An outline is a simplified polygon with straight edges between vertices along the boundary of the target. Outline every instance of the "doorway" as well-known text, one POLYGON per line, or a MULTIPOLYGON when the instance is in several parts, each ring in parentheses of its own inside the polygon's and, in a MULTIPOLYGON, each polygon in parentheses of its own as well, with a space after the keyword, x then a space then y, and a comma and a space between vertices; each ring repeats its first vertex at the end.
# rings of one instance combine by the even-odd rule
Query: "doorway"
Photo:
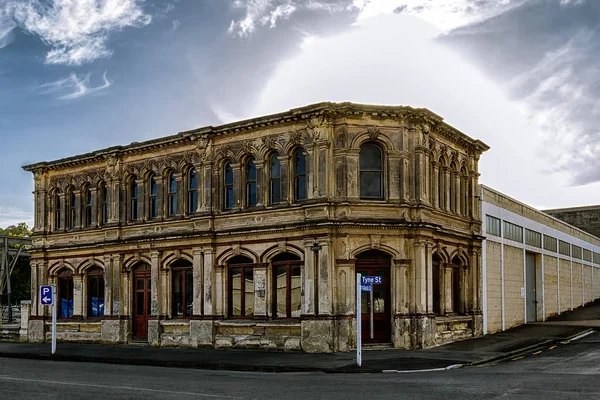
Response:
POLYGON ((533 322, 537 321, 537 303, 536 282, 536 254, 527 252, 526 255, 526 322, 533 322))
POLYGON ((391 343, 391 300, 390 289, 391 285, 390 280, 390 257, 384 253, 376 250, 372 250, 358 254, 356 264, 356 273, 360 273, 363 276, 380 276, 382 284, 373 285, 372 300, 370 292, 361 292, 361 322, 362 326, 361 335, 363 343, 391 343), (371 335, 371 309, 373 312, 373 338, 371 335))
POLYGON ((133 330, 132 334, 135 339, 145 339, 148 335, 148 321, 151 311, 151 274, 149 265, 145 264, 141 264, 134 270, 133 289, 133 309, 134 313, 133 324, 133 330))

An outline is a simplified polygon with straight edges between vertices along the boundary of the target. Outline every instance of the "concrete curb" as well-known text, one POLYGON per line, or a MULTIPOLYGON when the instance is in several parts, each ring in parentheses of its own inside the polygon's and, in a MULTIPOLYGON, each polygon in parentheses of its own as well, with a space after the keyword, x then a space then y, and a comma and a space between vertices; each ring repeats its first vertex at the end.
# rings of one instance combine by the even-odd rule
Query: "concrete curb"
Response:
POLYGON ((493 362, 497 362, 505 359, 514 357, 537 350, 538 350, 551 344, 559 343, 568 342, 577 337, 589 333, 595 330, 592 328, 587 328, 565 338, 559 339, 549 339, 523 348, 517 349, 507 353, 501 355, 490 357, 486 359, 466 364, 465 366, 477 366, 493 362))

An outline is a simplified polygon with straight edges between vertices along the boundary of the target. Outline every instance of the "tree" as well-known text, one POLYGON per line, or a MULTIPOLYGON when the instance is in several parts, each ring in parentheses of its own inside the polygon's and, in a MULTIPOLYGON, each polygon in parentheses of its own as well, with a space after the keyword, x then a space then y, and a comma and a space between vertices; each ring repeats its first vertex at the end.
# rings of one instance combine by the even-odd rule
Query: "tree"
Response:
MULTIPOLYGON (((27 300, 31 298, 31 294, 30 290, 31 286, 31 272, 29 258, 23 257, 19 257, 11 276, 11 301, 13 304, 17 304, 22 300, 27 300)), ((22 237, 31 235, 32 231, 24 221, 16 225, 11 225, 5 228, 0 228, 0 236, 9 236, 22 237)), ((6 304, 7 300, 5 293, 2 297, 2 304, 6 304)))

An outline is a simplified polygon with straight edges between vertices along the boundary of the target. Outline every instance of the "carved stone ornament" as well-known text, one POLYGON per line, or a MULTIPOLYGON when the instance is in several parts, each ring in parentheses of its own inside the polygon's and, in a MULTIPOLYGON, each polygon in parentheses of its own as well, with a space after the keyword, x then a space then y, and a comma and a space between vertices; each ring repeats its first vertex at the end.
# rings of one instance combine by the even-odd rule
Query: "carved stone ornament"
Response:
POLYGON ((243 153, 245 153, 247 154, 252 152, 254 148, 254 145, 252 141, 248 140, 243 140, 241 144, 242 149, 243 153))
POLYGON ((300 131, 294 131, 289 133, 289 140, 293 145, 297 145, 301 144, 302 140, 302 132, 300 131))
POLYGON ((235 243, 233 244, 232 245, 232 251, 235 256, 240 255, 241 253, 240 243, 235 243))
POLYGON ((367 130, 369 136, 371 140, 376 140, 380 134, 381 133, 378 127, 369 127, 367 130))
POLYGON ((274 137, 272 136, 264 136, 266 137, 262 137, 262 144, 265 148, 270 149, 274 149, 276 146, 276 141, 274 137))
POLYGON ((346 147, 347 142, 348 138, 348 131, 346 127, 342 127, 337 131, 336 140, 336 146, 342 148, 346 147))
POLYGON ((277 240, 278 246, 278 250, 281 252, 285 252, 287 249, 286 240, 285 238, 281 238, 277 240))
POLYGON ((380 246, 381 239, 382 235, 370 235, 371 243, 371 249, 378 249, 380 246))
POLYGON ((219 147, 217 151, 220 156, 220 157, 224 158, 228 157, 230 151, 230 147, 229 145, 226 145, 219 147))

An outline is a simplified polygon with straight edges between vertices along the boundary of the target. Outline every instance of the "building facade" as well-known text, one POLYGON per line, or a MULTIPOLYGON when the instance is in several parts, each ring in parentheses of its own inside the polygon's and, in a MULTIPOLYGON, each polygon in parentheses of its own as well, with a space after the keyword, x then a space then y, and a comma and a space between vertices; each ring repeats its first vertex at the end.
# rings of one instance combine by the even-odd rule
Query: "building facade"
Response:
POLYGON ((597 237, 600 237, 600 205, 594 205, 592 206, 586 206, 567 208, 543 210, 543 212, 581 229, 597 237))
POLYGON ((486 236, 483 247, 483 291, 484 333, 492 333, 505 330, 524 323, 540 321, 574 309, 600 298, 600 239, 580 229, 513 199, 484 185, 480 185, 480 194, 484 235, 486 236))
POLYGON ((277 114, 215 127, 207 127, 151 141, 115 147, 52 162, 43 162, 23 167, 34 174, 35 217, 32 254, 32 306, 28 332, 30 342, 49 339, 49 310, 39 305, 38 286, 49 283, 57 285, 59 301, 58 340, 118 343, 142 340, 154 346, 285 349, 312 352, 350 351, 356 344, 355 286, 357 273, 382 276, 382 284, 374 286, 373 302, 365 292, 362 296, 363 343, 388 343, 397 348, 423 348, 483 333, 480 201, 478 197, 478 159, 489 147, 444 123, 441 117, 425 109, 345 103, 321 103, 277 114), (373 310, 375 334, 371 337, 367 321, 373 310))

